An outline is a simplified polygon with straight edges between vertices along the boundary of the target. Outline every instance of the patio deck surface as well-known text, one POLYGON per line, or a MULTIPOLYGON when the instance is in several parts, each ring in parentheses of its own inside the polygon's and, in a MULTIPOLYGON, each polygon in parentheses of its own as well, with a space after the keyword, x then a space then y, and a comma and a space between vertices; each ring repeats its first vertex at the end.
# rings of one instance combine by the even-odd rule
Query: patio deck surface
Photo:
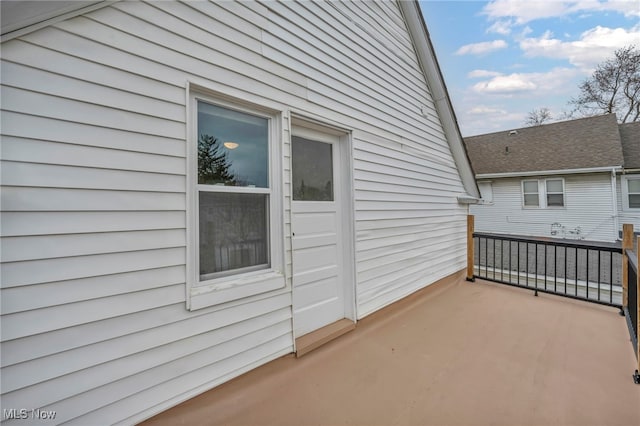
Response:
POLYGON ((474 283, 466 282, 461 274, 455 274, 360 321, 355 330, 300 358, 285 356, 147 420, 147 425, 485 425, 640 425, 640 386, 633 383, 632 376, 636 363, 625 320, 615 309, 544 294, 536 298, 532 292, 478 280, 474 283))

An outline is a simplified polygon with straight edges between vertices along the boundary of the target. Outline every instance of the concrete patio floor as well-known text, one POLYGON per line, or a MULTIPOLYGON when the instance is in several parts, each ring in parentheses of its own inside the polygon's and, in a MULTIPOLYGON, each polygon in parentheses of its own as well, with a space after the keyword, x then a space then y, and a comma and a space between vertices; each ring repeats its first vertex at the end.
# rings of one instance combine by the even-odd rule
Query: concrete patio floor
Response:
POLYGON ((286 356, 250 372, 148 420, 147 425, 483 425, 640 425, 640 386, 633 383, 632 375, 636 362, 625 321, 615 309, 543 294, 535 298, 532 292, 479 280, 470 284, 458 273, 360 321, 355 330, 300 358, 286 356))

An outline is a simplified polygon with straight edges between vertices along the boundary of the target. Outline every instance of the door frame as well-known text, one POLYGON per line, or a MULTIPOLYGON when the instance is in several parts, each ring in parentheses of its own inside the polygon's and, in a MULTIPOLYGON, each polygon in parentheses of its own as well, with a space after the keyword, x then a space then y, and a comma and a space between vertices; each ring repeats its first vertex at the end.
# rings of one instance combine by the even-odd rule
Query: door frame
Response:
MULTIPOLYGON (((294 128, 302 128, 335 136, 339 138, 334 155, 339 155, 339 169, 340 183, 339 200, 341 208, 340 216, 342 233, 342 241, 343 263, 342 272, 344 276, 343 292, 345 311, 344 318, 357 322, 357 301, 355 265, 355 221, 354 198, 353 169, 353 155, 352 132, 341 126, 329 124, 291 111, 288 132, 289 153, 288 164, 290 174, 292 169, 291 138, 295 132, 294 128)), ((289 199, 289 223, 292 223, 293 185, 290 184, 289 199)), ((301 336, 296 336, 292 304, 292 329, 294 340, 301 336)), ((291 242, 292 235, 288 235, 292 264, 293 260, 293 248, 291 242)), ((292 281, 291 290, 293 295, 294 288, 292 275, 292 281)))

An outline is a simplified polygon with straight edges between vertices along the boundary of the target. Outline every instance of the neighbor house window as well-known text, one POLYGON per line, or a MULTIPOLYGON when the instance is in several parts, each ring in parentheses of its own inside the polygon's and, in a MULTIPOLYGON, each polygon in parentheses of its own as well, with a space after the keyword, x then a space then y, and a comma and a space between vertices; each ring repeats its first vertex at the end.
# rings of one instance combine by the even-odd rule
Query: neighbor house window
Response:
POLYGON ((551 179, 522 180, 522 187, 523 207, 530 207, 549 208, 558 207, 564 207, 565 203, 564 196, 564 178, 549 178, 551 179))
POLYGON ((190 240, 187 259, 189 270, 190 310, 284 287, 285 283, 282 271, 282 207, 278 201, 282 192, 278 171, 281 166, 279 145, 275 140, 278 134, 276 116, 262 111, 193 94, 190 103, 192 123, 188 154, 189 175, 189 220, 188 225, 190 240))
POLYGON ((546 187, 546 203, 547 207, 564 207, 564 186, 563 179, 548 179, 545 181, 546 187))
POLYGON ((539 207, 539 188, 537 180, 527 180, 522 182, 523 198, 523 203, 525 207, 539 207))
POLYGON ((636 178, 626 178, 626 192, 627 192, 626 196, 628 204, 628 208, 635 209, 640 209, 640 175, 636 178))

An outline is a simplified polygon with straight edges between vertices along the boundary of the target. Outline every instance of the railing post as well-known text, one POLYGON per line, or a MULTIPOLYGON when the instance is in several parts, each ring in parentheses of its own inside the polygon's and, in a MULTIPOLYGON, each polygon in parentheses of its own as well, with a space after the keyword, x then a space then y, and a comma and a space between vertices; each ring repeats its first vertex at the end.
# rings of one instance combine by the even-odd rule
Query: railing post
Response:
POLYGON ((623 310, 621 311, 624 316, 624 308, 628 306, 628 260, 626 252, 626 249, 633 249, 633 237, 634 233, 632 224, 624 224, 623 227, 622 254, 622 285, 623 289, 622 302, 623 310))
POLYGON ((467 271, 466 280, 474 282, 475 281, 474 274, 474 239, 473 235, 474 231, 474 215, 468 215, 467 218, 467 271))
MULTIPOLYGON (((636 340, 637 346, 636 350, 637 358, 637 368, 634 375, 634 381, 636 384, 640 384, 640 235, 637 239, 636 252, 638 269, 636 272, 636 283, 635 281, 636 289, 636 307, 637 311, 636 320, 636 340)), ((634 285, 634 283, 630 283, 630 285, 634 285)))

